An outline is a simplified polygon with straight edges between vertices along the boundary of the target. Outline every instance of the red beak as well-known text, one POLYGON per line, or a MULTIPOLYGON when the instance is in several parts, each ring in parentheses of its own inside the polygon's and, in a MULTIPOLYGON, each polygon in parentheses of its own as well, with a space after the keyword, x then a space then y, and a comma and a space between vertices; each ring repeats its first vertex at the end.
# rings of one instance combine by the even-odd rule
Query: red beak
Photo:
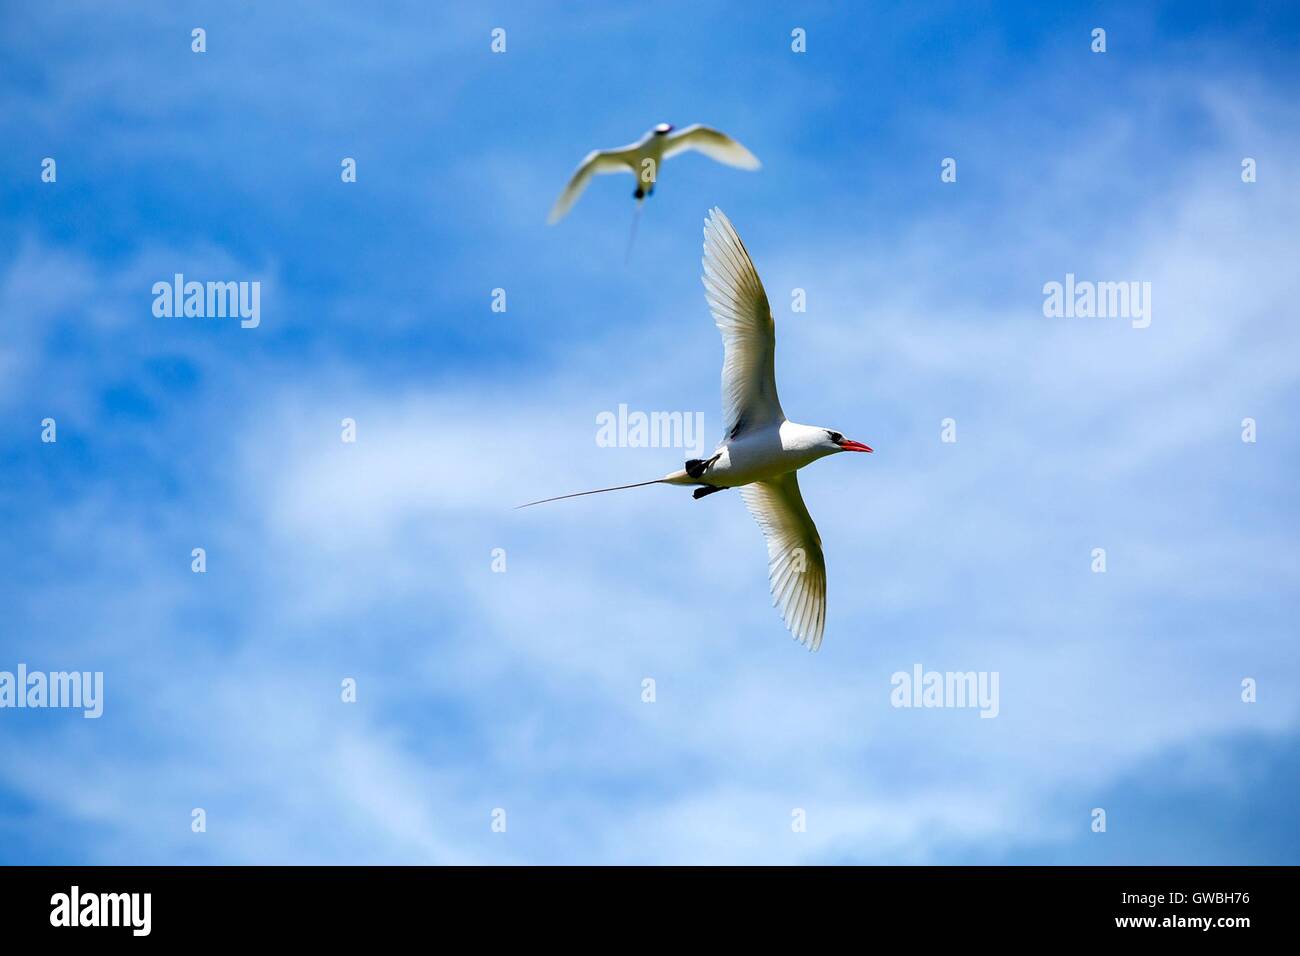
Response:
POLYGON ((861 452, 871 453, 873 449, 866 445, 852 440, 845 439, 838 443, 841 448, 846 451, 861 452))

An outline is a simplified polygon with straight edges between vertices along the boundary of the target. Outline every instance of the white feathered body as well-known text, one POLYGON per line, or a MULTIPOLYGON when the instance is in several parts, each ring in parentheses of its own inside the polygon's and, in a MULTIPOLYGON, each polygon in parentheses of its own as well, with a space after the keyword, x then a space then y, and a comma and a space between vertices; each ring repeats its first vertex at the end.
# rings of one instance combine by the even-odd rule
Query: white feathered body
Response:
POLYGON ((827 429, 787 421, 778 424, 763 426, 746 431, 734 439, 726 439, 716 447, 713 454, 717 458, 698 479, 674 480, 673 484, 697 484, 733 488, 774 478, 799 469, 838 450, 826 444, 827 429))

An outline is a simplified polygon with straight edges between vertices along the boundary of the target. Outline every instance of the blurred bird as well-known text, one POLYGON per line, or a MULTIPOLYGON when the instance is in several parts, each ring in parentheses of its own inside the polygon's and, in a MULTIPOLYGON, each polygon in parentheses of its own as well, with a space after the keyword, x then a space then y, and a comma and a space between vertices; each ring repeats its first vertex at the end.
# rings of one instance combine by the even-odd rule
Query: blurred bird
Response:
POLYGON ((872 452, 869 446, 848 439, 833 429, 794 423, 787 419, 778 399, 774 371, 774 323, 766 294, 750 257, 728 218, 716 206, 704 223, 703 281, 708 304, 724 343, 722 390, 724 437, 709 458, 687 460, 683 468, 658 479, 549 498, 519 506, 525 507, 568 498, 656 484, 698 486, 692 495, 697 499, 736 486, 766 538, 769 561, 769 582, 774 601, 794 639, 817 651, 824 632, 826 604, 826 572, 820 537, 800 493, 796 471, 821 458, 841 452, 872 452))
POLYGON ((617 148, 591 151, 578 167, 550 212, 547 222, 554 224, 564 217, 585 189, 593 175, 628 171, 637 177, 637 186, 633 194, 638 203, 638 212, 645 198, 653 193, 661 161, 689 150, 696 150, 717 161, 742 169, 755 170, 761 166, 759 160, 743 146, 720 131, 698 124, 676 131, 671 124, 661 123, 645 134, 638 142, 617 148))

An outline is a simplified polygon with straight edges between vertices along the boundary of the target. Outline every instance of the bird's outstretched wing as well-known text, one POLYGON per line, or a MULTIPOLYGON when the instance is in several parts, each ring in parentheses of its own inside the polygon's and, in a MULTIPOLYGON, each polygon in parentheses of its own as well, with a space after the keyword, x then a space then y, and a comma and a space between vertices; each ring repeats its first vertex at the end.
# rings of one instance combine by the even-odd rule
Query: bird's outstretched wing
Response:
POLYGON ((826 568, 819 535, 800 493, 796 473, 792 471, 775 478, 742 486, 741 493, 747 506, 765 535, 769 559, 769 581, 773 599, 793 637, 812 651, 818 650, 823 637, 826 605, 826 568))
POLYGON ((717 161, 735 167, 752 170, 758 169, 761 163, 747 148, 720 131, 700 124, 693 124, 677 132, 668 134, 663 157, 668 158, 689 150, 696 150, 717 161))
POLYGON ((628 158, 629 150, 624 149, 594 150, 588 154, 575 171, 564 190, 556 201, 548 216, 548 224, 554 224, 565 216, 584 190, 593 175, 620 172, 636 172, 628 158))
POLYGON ((726 434, 731 438, 752 427, 785 421, 777 393, 774 370, 774 324, 766 294, 746 249, 725 214, 715 206, 706 220, 704 230, 703 281, 710 310, 723 338, 722 401, 726 434))

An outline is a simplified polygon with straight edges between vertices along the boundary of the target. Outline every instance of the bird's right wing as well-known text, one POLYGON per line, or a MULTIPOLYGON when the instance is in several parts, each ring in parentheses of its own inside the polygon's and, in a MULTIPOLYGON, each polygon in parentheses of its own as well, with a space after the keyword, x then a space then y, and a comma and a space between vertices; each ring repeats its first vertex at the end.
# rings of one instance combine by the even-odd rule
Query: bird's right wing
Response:
POLYGON ((753 170, 760 168, 760 162, 747 148, 720 131, 700 124, 694 124, 677 132, 668 134, 664 154, 665 159, 689 150, 696 150, 716 161, 738 168, 753 170))
POLYGON ((746 249, 725 214, 715 206, 706 220, 704 231, 703 281, 710 310, 724 340, 724 360, 722 374, 722 403, 726 434, 731 437, 758 425, 783 422, 785 418, 776 390, 774 367, 775 336, 773 319, 764 289, 746 249))
POLYGON ((592 150, 575 171, 566 187, 553 206, 548 217, 548 224, 554 224, 565 216, 584 190, 593 175, 613 173, 622 171, 635 172, 628 158, 629 150, 625 148, 609 150, 592 150))
POLYGON ((748 508, 764 533, 769 555, 769 582, 773 599, 793 637, 814 652, 819 648, 823 636, 826 606, 826 568, 819 535, 800 493, 796 473, 792 471, 775 478, 742 486, 741 493, 748 508))

